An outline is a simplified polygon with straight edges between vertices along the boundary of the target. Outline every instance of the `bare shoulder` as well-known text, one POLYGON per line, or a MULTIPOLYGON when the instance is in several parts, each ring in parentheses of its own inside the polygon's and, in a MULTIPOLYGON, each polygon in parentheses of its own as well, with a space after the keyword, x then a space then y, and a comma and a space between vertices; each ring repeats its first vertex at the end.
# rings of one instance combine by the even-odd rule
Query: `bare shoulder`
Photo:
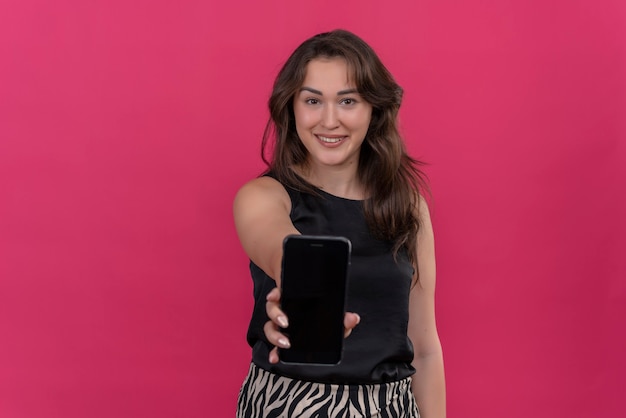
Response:
POLYGON ((415 210, 417 214, 417 217, 420 223, 420 230, 426 230, 423 232, 430 232, 432 235, 432 227, 430 211, 428 203, 426 199, 419 193, 416 200, 416 206, 415 210))
POLYGON ((262 176, 251 180, 244 184, 239 190, 237 197, 244 195, 261 195, 268 194, 276 196, 277 195, 284 195, 285 199, 289 197, 283 185, 274 178, 267 176, 262 176))
POLYGON ((285 209, 288 214, 291 205, 289 195, 283 186, 276 180, 268 176, 263 176, 252 180, 243 185, 237 193, 234 202, 235 217, 238 211, 254 210, 260 206, 279 206, 285 209))

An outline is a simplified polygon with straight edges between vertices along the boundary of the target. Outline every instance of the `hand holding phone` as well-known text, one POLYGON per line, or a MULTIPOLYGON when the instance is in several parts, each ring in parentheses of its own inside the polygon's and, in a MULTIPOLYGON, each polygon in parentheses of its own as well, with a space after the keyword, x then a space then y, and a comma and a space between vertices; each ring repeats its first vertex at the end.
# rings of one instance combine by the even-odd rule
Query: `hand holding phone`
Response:
POLYGON ((289 326, 281 330, 289 339, 292 346, 288 349, 280 349, 280 360, 285 363, 324 364, 330 365, 340 363, 343 349, 345 303, 347 276, 350 262, 351 244, 349 240, 343 237, 296 235, 290 235, 284 240, 281 282, 281 308, 289 319, 289 326))

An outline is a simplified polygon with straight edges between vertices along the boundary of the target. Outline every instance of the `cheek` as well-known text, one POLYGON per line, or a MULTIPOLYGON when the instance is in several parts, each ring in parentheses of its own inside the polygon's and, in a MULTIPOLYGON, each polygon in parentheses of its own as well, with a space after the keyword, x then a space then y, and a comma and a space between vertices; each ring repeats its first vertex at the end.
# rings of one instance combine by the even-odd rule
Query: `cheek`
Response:
POLYGON ((315 116, 314 112, 308 109, 298 106, 294 106, 294 114, 296 125, 298 129, 309 127, 315 124, 315 116))
POLYGON ((359 130, 368 130, 371 119, 371 115, 367 112, 359 112, 352 114, 347 120, 346 118, 346 123, 350 125, 352 129, 359 130))
POLYGON ((300 139, 306 138, 307 133, 310 129, 310 124, 306 115, 302 112, 294 111, 296 133, 300 139))

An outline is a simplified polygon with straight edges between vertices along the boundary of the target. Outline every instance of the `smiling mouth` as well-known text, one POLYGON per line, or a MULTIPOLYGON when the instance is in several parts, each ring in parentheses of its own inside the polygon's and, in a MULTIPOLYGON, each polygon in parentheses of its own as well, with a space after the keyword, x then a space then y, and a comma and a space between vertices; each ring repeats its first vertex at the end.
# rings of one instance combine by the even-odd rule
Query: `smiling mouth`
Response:
POLYGON ((337 143, 341 141, 346 138, 345 136, 337 137, 327 137, 319 135, 316 135, 316 136, 321 142, 332 144, 337 143))

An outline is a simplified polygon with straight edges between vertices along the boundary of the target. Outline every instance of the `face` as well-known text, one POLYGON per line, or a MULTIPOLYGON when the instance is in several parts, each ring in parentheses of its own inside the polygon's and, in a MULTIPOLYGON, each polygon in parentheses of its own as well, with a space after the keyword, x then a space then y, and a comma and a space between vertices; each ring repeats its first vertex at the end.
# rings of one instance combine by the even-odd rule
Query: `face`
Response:
POLYGON ((369 127, 373 107, 361 98, 354 84, 349 81, 347 62, 340 57, 330 59, 314 59, 307 65, 306 76, 300 90, 296 92, 294 99, 294 110, 297 133, 309 154, 308 159, 309 166, 315 169, 331 166, 357 167, 360 149, 369 127))

